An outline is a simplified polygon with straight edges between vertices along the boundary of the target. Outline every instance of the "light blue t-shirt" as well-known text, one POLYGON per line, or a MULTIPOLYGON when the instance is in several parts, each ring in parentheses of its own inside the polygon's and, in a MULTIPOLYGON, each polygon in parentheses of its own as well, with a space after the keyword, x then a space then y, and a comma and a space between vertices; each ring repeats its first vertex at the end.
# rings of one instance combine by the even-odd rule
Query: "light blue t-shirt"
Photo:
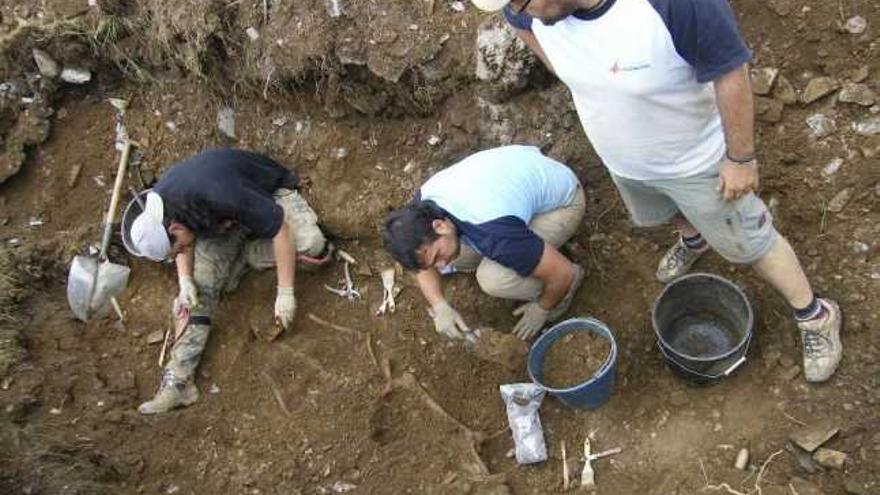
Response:
POLYGON ((579 186, 578 179, 568 167, 544 155, 534 146, 511 145, 478 152, 432 176, 420 189, 418 200, 432 202, 445 211, 456 225, 463 239, 483 255, 527 277, 537 265, 543 252, 543 241, 527 227, 534 216, 570 205, 579 186))

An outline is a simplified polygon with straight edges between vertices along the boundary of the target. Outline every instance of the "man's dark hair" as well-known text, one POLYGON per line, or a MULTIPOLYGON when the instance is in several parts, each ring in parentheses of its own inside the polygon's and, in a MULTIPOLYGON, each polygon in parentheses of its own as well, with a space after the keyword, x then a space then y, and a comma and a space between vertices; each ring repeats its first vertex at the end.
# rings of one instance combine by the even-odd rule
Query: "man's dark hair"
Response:
POLYGON ((384 239, 386 250, 405 268, 409 270, 421 269, 418 251, 425 243, 431 243, 439 237, 435 231, 432 224, 434 220, 447 218, 444 212, 432 202, 416 202, 403 207, 390 213, 385 219, 384 239))

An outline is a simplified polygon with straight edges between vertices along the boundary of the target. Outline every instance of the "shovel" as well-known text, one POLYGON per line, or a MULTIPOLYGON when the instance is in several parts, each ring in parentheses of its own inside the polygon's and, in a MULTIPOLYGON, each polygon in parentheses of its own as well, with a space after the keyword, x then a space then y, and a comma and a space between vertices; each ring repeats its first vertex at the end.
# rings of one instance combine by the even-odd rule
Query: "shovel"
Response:
POLYGON ((93 316, 102 312, 107 306, 126 286, 130 271, 128 267, 109 262, 107 255, 111 234, 131 147, 131 143, 127 140, 124 145, 119 163, 109 207, 105 220, 99 256, 78 255, 74 257, 69 273, 67 288, 67 296, 70 307, 76 317, 83 321, 88 321, 93 316))

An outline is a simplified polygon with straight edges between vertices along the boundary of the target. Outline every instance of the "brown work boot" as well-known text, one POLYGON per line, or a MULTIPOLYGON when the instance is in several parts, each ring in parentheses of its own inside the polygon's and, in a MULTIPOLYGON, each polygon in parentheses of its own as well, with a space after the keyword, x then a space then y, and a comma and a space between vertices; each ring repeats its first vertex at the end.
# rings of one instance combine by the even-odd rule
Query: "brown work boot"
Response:
POLYGON ((152 400, 142 403, 138 408, 139 413, 146 415, 164 413, 178 407, 186 407, 196 402, 199 397, 199 392, 194 383, 190 380, 183 380, 176 378, 171 372, 167 371, 163 375, 162 381, 159 390, 152 400))
POLYGON ((842 346, 840 338, 840 331, 842 324, 842 314, 837 303, 829 299, 818 299, 825 311, 825 315, 819 318, 798 323, 803 347, 803 365, 805 378, 809 382, 822 382, 828 380, 836 370, 842 356, 842 346))
POLYGON ((656 278, 663 283, 668 283, 681 276, 686 274, 700 257, 704 253, 709 249, 708 243, 699 249, 690 249, 684 242, 680 235, 677 241, 666 253, 660 260, 656 274, 656 278))

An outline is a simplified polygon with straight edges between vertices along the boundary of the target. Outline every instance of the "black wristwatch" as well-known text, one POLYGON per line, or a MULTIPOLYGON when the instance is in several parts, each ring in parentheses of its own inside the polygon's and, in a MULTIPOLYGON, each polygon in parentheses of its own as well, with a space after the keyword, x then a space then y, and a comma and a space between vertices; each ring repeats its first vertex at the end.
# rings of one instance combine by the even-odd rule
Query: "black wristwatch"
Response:
POLYGON ((744 158, 737 158, 731 157, 729 153, 725 153, 726 159, 738 165, 757 165, 757 159, 754 153, 744 158))

